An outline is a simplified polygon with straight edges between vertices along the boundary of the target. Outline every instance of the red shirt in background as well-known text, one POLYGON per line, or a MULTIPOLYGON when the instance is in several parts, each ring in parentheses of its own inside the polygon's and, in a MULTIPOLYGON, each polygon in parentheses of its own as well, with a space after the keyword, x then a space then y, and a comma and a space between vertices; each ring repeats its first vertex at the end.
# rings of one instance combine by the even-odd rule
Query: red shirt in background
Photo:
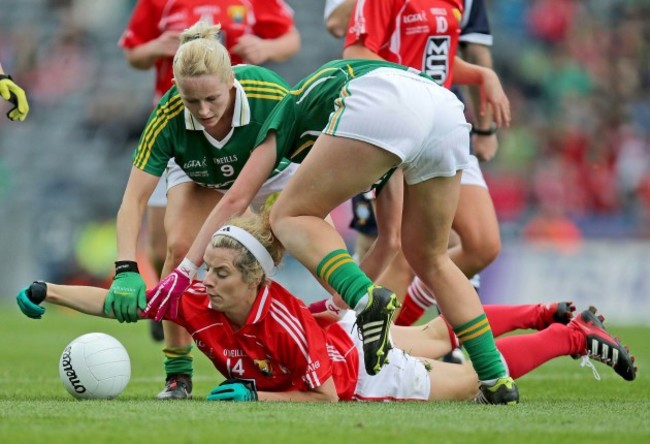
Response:
POLYGON ((351 19, 344 47, 359 42, 386 60, 418 69, 428 74, 441 85, 449 88, 452 83, 453 61, 456 54, 461 30, 460 23, 464 6, 463 0, 384 0, 380 1, 368 0, 359 0, 351 19))
MULTIPOLYGON (((288 32, 294 25, 292 9, 282 0, 138 0, 126 29, 120 39, 119 44, 122 48, 132 49, 157 38, 167 30, 183 31, 201 19, 215 24, 221 23, 221 41, 229 52, 233 66, 242 63, 242 59, 230 50, 242 35, 252 34, 264 39, 277 38, 288 32)), ((160 98, 172 85, 172 57, 155 61, 156 78, 154 104, 158 102, 160 98)))

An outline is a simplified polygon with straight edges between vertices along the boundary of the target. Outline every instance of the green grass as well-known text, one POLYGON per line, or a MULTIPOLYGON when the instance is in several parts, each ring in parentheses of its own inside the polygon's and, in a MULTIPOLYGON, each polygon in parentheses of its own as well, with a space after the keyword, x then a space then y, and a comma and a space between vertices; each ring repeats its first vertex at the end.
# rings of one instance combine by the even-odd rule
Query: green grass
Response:
POLYGON ((225 443, 229 442, 274 443, 427 443, 444 442, 519 443, 604 442, 650 442, 650 377, 646 372, 650 365, 650 327, 611 327, 635 352, 640 370, 637 381, 626 383, 603 364, 595 363, 603 380, 595 381, 590 370, 579 367, 578 362, 568 358, 557 359, 518 381, 523 402, 517 407, 481 406, 464 403, 342 403, 331 405, 281 403, 209 403, 202 400, 211 388, 222 380, 205 357, 195 352, 195 400, 184 402, 162 402, 151 399, 161 389, 163 376, 161 347, 150 339, 146 322, 127 324, 80 315, 50 306, 42 321, 26 319, 13 304, 0 304, 0 333, 3 341, 0 368, 0 443, 150 443, 225 443), (132 378, 124 393, 114 401, 77 401, 67 394, 58 378, 58 359, 65 345, 78 335, 100 330, 118 338, 128 349, 132 362, 132 378))

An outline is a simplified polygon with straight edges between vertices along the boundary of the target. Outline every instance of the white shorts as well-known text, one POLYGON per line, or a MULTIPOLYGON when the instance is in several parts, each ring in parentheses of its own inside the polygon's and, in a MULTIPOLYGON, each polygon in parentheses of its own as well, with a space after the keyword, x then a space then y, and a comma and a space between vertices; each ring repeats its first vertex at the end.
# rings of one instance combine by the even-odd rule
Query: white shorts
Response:
POLYGON ((482 187, 486 189, 488 188, 481 170, 479 162, 475 155, 470 155, 470 162, 468 166, 463 171, 461 178, 461 185, 473 185, 482 187))
MULTIPOLYGON (((290 163, 284 170, 265 181, 260 189, 252 201, 249 207, 254 213, 261 213, 269 197, 273 194, 283 190, 291 177, 295 172, 300 164, 290 163)), ((171 159, 167 169, 167 192, 175 186, 185 183, 194 181, 171 159)), ((213 191, 225 194, 227 190, 222 190, 216 189, 213 191)))
POLYGON ((161 177, 152 194, 149 199, 148 204, 149 207, 161 207, 163 208, 167 206, 167 201, 166 194, 167 184, 166 186, 167 179, 166 172, 161 177))
POLYGON ((406 184, 413 185, 435 177, 451 177, 469 165, 470 124, 466 121, 463 111, 464 106, 453 93, 414 73, 391 68, 379 68, 349 82, 346 88, 347 94, 341 105, 345 107, 342 114, 332 113, 331 118, 340 118, 336 125, 328 125, 327 134, 363 141, 395 154, 402 160, 399 168, 403 169, 406 184))
POLYGON ((427 401, 429 397, 431 385, 430 386, 429 372, 425 367, 424 363, 399 349, 390 349, 388 356, 389 364, 385 365, 378 374, 371 376, 365 372, 362 341, 360 340, 357 327, 353 327, 355 319, 353 310, 349 310, 340 322, 343 328, 350 334, 359 353, 359 375, 353 399, 359 401, 410 401, 414 400, 427 401))
POLYGON ((325 4, 324 13, 324 20, 326 21, 336 8, 340 6, 344 1, 345 0, 326 0, 325 4))
POLYGON ((167 206, 167 200, 166 196, 167 190, 168 174, 169 168, 177 165, 173 158, 168 161, 167 168, 161 177, 152 194, 149 199, 148 204, 149 207, 161 207, 163 208, 167 206))

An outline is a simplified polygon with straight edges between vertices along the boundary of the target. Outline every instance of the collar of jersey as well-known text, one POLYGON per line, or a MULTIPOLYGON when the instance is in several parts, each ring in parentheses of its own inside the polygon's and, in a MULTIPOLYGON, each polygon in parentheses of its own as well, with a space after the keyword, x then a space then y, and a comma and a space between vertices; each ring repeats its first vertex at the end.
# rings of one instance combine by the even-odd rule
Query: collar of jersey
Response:
MULTIPOLYGON (((232 127, 237 127, 244 126, 250 123, 251 114, 250 107, 246 94, 241 84, 235 78, 234 85, 236 93, 234 109, 232 123, 232 127)), ((203 125, 194 118, 187 108, 185 108, 184 113, 186 129, 189 130, 201 131, 205 129, 203 125)))
POLYGON ((260 321, 265 315, 268 311, 270 306, 271 297, 270 292, 270 285, 263 285, 260 290, 253 304, 249 313, 246 321, 246 325, 254 324, 260 321))

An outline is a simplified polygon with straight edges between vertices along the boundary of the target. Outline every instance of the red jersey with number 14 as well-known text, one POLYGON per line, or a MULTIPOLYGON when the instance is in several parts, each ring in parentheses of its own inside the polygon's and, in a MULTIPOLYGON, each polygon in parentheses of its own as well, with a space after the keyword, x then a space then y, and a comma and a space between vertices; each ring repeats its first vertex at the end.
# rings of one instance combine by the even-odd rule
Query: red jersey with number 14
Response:
POLYGON ((452 85, 453 60, 457 52, 458 41, 461 29, 460 25, 464 4, 463 0, 359 0, 351 19, 345 43, 346 47, 359 42, 385 60, 418 69, 428 74, 439 84, 448 88, 452 85))
POLYGON ((192 336, 199 349, 212 361, 217 370, 227 378, 254 379, 259 391, 306 391, 318 387, 332 376, 340 399, 351 399, 357 383, 359 360, 358 353, 349 335, 337 324, 325 329, 320 327, 304 303, 292 295, 278 283, 271 281, 270 285, 262 287, 252 307, 245 325, 238 330, 234 329, 224 314, 212 309, 204 285, 195 282, 184 294, 181 300, 177 324, 184 326, 192 336))

